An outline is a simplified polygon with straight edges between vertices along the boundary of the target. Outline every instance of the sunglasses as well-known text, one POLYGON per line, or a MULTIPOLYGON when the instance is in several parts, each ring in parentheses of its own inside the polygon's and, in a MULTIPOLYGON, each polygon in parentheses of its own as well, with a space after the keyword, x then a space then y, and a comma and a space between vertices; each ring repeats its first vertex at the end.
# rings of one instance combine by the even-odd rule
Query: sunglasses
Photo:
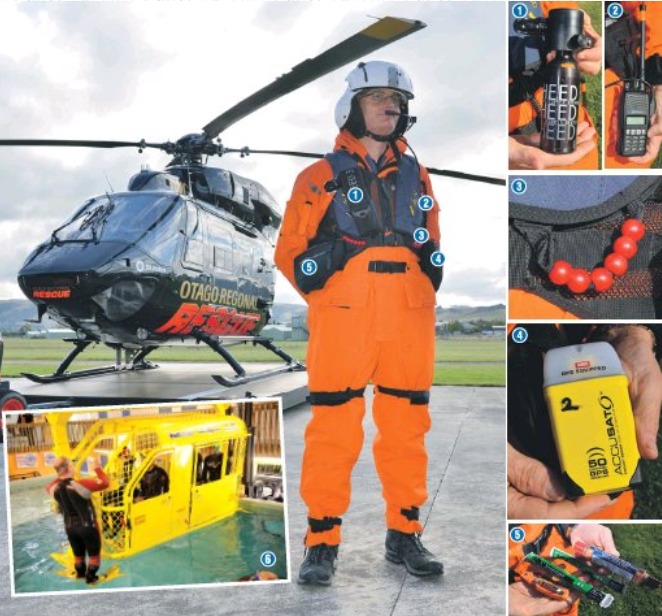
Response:
POLYGON ((376 90, 367 93, 360 97, 363 99, 367 99, 376 104, 382 104, 390 100, 395 106, 400 107, 406 103, 406 98, 401 94, 397 92, 390 93, 376 90))

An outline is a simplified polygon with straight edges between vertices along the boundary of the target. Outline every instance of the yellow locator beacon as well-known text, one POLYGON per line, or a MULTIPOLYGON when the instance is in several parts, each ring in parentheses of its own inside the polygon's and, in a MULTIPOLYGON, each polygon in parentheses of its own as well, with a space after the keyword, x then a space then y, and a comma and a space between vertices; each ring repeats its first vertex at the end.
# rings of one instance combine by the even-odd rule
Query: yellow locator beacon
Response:
POLYGON ((628 391, 628 381, 615 349, 605 341, 552 349, 546 353, 544 363, 544 389, 567 495, 572 498, 584 495, 614 493, 630 489, 642 482, 639 467, 640 456, 637 446, 634 419, 628 391))

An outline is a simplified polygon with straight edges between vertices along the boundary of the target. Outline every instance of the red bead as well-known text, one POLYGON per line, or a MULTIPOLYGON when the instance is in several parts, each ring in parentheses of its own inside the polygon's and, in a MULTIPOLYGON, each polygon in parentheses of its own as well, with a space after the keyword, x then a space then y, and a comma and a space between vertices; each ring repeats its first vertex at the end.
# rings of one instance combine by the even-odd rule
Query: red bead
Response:
POLYGON ((637 251, 637 245, 635 240, 630 237, 626 236, 622 236, 617 239, 614 243, 614 252, 615 252, 623 256, 627 259, 630 259, 636 255, 637 251))
POLYGON ((634 219, 629 219, 624 222, 621 228, 622 235, 627 236, 637 241, 638 241, 644 237, 646 231, 645 226, 641 221, 634 219))
POLYGON ((556 261, 553 266, 552 270, 550 271, 549 278, 553 284, 561 286, 567 284, 571 274, 572 270, 572 266, 568 263, 564 261, 556 261))
POLYGON ((589 274, 585 269, 573 269, 567 284, 569 289, 574 293, 578 294, 583 293, 589 288, 591 281, 589 274))
POLYGON ((605 258, 604 262, 605 268, 612 272, 615 276, 620 276, 624 275, 627 271, 628 267, 628 261, 623 255, 612 253, 605 258))
POLYGON ((591 273, 590 277, 596 290, 600 292, 608 290, 612 285, 614 280, 613 275, 610 271, 604 268, 595 268, 591 273))

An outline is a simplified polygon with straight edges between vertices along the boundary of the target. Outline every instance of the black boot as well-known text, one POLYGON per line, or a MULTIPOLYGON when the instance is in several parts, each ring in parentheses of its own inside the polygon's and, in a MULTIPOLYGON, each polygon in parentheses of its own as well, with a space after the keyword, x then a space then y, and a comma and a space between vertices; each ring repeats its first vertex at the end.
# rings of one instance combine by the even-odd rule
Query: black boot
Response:
POLYGON ((90 565, 87 570, 86 577, 86 584, 93 584, 97 582, 99 578, 98 579, 97 573, 99 569, 99 565, 90 565))
POLYGON ((391 529, 387 531, 386 545, 386 559, 397 564, 404 564, 408 572, 413 575, 422 577, 429 576, 435 576, 443 574, 443 566, 441 562, 422 545, 419 534, 412 533, 410 534, 391 529))
POLYGON ((298 580, 299 585, 300 584, 330 585, 335 571, 335 561, 338 556, 338 545, 320 544, 307 548, 305 558, 300 568, 298 580))
POLYGON ((76 578, 79 579, 85 578, 86 574, 87 567, 85 562, 80 562, 82 563, 75 563, 76 578))

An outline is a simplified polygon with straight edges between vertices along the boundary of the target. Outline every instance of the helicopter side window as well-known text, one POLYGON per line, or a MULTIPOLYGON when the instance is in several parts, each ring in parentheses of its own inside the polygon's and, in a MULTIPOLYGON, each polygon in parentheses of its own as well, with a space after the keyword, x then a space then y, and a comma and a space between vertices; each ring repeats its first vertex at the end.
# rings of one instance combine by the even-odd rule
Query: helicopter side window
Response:
POLYGON ((243 187, 242 191, 243 195, 243 202, 246 204, 250 204, 250 195, 249 190, 247 187, 243 187))
POLYGON ((220 444, 209 445, 198 447, 196 454, 196 485, 200 485, 220 480, 224 476, 223 471, 223 465, 224 461, 227 457, 227 443, 222 445, 220 444))
POLYGON ((244 241, 243 238, 237 236, 235 239, 235 274, 247 277, 252 277, 253 255, 254 252, 253 245, 250 241, 244 241))
POLYGON ((227 223, 225 223, 217 217, 212 216, 208 221, 208 239, 213 248, 213 264, 214 268, 231 273, 233 270, 233 261, 232 238, 227 223))
POLYGON ((202 269, 204 261, 204 246, 202 228, 202 218, 199 214, 198 210, 190 201, 187 205, 186 238, 186 247, 184 255, 184 264, 198 270, 202 269))
POLYGON ((141 478, 134 492, 134 502, 150 499, 168 493, 170 488, 170 471, 171 453, 166 453, 154 459, 141 478))

